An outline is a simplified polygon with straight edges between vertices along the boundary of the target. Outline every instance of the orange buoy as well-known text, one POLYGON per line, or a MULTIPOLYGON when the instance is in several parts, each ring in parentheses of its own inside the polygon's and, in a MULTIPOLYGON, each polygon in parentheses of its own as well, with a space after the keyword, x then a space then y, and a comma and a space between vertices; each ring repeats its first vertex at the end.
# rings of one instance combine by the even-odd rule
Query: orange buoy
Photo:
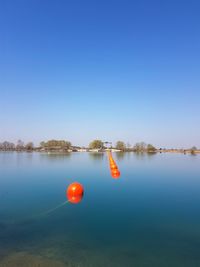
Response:
POLYGON ((115 164, 110 164, 110 168, 111 170, 118 169, 117 165, 115 164))
POLYGON ((110 165, 118 165, 114 162, 109 162, 110 165))
POLYGON ((109 157, 109 161, 111 162, 115 162, 113 158, 111 157, 109 157))
POLYGON ((115 174, 119 173, 119 170, 118 169, 114 169, 110 171, 114 174, 117 173, 115 174))
POLYGON ((118 170, 114 172, 112 170, 111 175, 113 178, 119 178, 120 176, 120 171, 118 170))
POLYGON ((120 176, 120 170, 119 172, 118 167, 112 156, 112 153, 110 152, 108 152, 109 165, 110 165, 111 176, 114 178, 119 178, 120 176))
POLYGON ((75 183, 70 184, 67 189, 66 194, 69 202, 70 202, 74 204, 78 203, 82 200, 84 192, 83 186, 79 183, 77 182, 73 182, 75 183))

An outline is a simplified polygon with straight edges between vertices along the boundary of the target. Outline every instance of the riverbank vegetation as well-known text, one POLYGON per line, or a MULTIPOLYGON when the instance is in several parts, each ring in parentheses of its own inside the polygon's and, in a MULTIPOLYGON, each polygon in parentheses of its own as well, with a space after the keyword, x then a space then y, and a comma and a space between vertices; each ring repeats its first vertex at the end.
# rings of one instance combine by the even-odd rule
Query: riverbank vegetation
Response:
POLYGON ((132 145, 119 140, 114 144, 111 142, 105 142, 101 140, 97 139, 89 143, 88 147, 73 146, 70 141, 64 140, 57 140, 54 139, 46 141, 42 141, 39 146, 34 146, 33 142, 25 143, 19 139, 16 144, 6 141, 0 143, 0 151, 5 151, 30 152, 34 151, 41 152, 59 152, 63 153, 68 152, 74 152, 78 151, 82 152, 86 151, 91 152, 93 151, 98 152, 102 152, 107 149, 111 149, 115 151, 127 152, 146 153, 163 153, 167 152, 176 153, 190 153, 193 155, 200 153, 200 149, 195 146, 191 148, 183 149, 176 149, 172 148, 168 149, 164 148, 157 148, 151 144, 147 144, 144 142, 137 142, 136 144, 132 145))

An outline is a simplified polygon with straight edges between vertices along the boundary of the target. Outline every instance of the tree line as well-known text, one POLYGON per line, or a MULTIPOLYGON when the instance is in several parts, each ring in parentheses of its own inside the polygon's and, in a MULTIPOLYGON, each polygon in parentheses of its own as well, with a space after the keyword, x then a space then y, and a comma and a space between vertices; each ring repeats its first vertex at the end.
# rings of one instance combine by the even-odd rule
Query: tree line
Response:
POLYGON ((16 144, 15 144, 11 142, 5 141, 1 143, 0 144, 0 150, 7 151, 32 151, 34 149, 34 145, 33 142, 24 143, 23 141, 19 140, 18 140, 16 144))
MULTIPOLYGON (((16 144, 6 141, 0 143, 0 150, 3 151, 61 151, 66 152, 70 150, 75 151, 82 147, 77 146, 73 146, 70 141, 63 140, 59 140, 51 139, 53 140, 44 141, 40 142, 39 146, 35 147, 33 142, 24 143, 22 140, 18 140, 16 144)), ((89 143, 88 150, 92 149, 105 150, 106 148, 110 148, 119 150, 125 152, 130 151, 142 153, 143 152, 156 152, 160 150, 162 149, 157 149, 154 145, 150 144, 146 144, 145 142, 139 142, 132 146, 131 144, 123 142, 124 141, 118 141, 113 146, 111 142, 103 142, 102 140, 96 139, 89 143)), ((192 148, 188 149, 191 153, 192 154, 196 154, 194 153, 198 150, 194 145, 192 148)))
POLYGON ((70 149, 71 147, 72 149, 72 145, 70 141, 60 140, 50 140, 46 142, 43 141, 40 143, 40 147, 45 150, 55 150, 57 149, 66 150, 66 151, 70 149))
MULTIPOLYGON (((139 142, 132 146, 128 143, 126 144, 125 142, 121 141, 117 141, 115 145, 114 146, 110 145, 110 148, 112 148, 123 151, 127 151, 144 152, 154 152, 158 149, 156 147, 151 144, 147 144, 144 142, 139 142)), ((89 148, 92 149, 103 149, 108 148, 104 145, 109 142, 104 142, 101 140, 94 140, 89 144, 89 148)))
POLYGON ((7 151, 25 151, 42 150, 54 150, 58 149, 67 150, 71 148, 72 147, 71 142, 63 140, 49 140, 46 142, 42 141, 40 144, 40 146, 35 147, 33 142, 24 143, 22 140, 18 140, 16 144, 6 141, 0 143, 0 150, 7 151))
MULTIPOLYGON (((134 145, 132 146, 131 144, 123 142, 124 141, 117 141, 115 145, 113 146, 111 143, 110 147, 124 152, 131 151, 141 153, 145 152, 150 153, 154 153, 159 151, 166 150, 166 149, 157 148, 153 145, 151 144, 147 144, 144 142, 138 142, 134 145)), ((110 142, 104 142, 101 140, 94 140, 89 144, 89 148, 92 149, 103 149, 107 148, 106 145, 107 143, 110 144, 110 142)), ((195 154, 198 149, 196 146, 191 147, 193 148, 185 149, 176 149, 184 152, 188 151, 192 154, 195 154)), ((171 150, 176 150, 174 149, 168 149, 171 150)))

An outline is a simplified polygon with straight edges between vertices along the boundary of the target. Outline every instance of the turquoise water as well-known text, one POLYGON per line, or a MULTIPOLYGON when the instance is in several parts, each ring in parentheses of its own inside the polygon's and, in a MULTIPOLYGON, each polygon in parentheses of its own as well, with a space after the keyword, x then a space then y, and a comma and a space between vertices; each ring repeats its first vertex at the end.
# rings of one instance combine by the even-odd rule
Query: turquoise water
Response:
POLYGON ((121 173, 120 179, 111 178, 106 154, 78 153, 73 153, 65 155, 53 155, 34 153, 5 153, 0 153, 0 267, 47 266, 57 267, 68 266, 80 267, 101 266, 121 266, 154 267, 167 266, 171 267, 200 266, 200 155, 164 154, 155 154, 151 155, 128 153, 112 153, 121 173), (66 188, 74 181, 80 182, 84 186, 85 194, 80 204, 72 204, 68 203, 57 209, 50 211, 66 201, 66 188))

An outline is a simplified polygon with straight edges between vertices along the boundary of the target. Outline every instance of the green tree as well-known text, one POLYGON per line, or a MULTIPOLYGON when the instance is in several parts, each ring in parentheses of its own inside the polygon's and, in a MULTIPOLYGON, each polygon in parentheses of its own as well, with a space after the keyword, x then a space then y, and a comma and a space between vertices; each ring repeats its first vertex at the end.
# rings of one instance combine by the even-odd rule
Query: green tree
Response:
POLYGON ((142 142, 139 142, 135 144, 133 148, 134 151, 139 152, 143 152, 147 150, 147 146, 146 143, 142 142))
POLYGON ((61 144, 63 145, 61 145, 63 149, 67 149, 67 150, 71 148, 72 145, 70 141, 63 141, 65 142, 61 144))
POLYGON ((116 149, 124 151, 125 149, 126 151, 126 146, 124 142, 122 141, 117 141, 116 145, 116 149))
POLYGON ((63 140, 57 140, 51 139, 53 140, 49 140, 46 142, 41 142, 41 145, 46 147, 49 148, 56 147, 68 149, 71 147, 71 142, 63 140))
POLYGON ((28 142, 25 147, 26 149, 26 150, 30 151, 33 150, 34 146, 33 142, 28 142))
POLYGON ((48 140, 45 144, 45 147, 49 148, 58 146, 58 141, 53 139, 52 140, 48 140))
POLYGON ((71 146, 71 142, 63 140, 57 140, 51 139, 53 140, 49 140, 46 142, 42 141, 40 144, 40 146, 46 150, 58 150, 63 149, 61 150, 66 150, 70 149, 72 145, 71 146))
POLYGON ((99 149, 103 148, 103 142, 100 140, 94 140, 89 144, 89 148, 92 149, 99 149))
POLYGON ((190 150, 191 154, 195 154, 195 152, 197 149, 194 145, 190 150))
POLYGON ((40 141, 40 146, 43 147, 45 147, 45 142, 43 140, 41 143, 40 141))
POLYGON ((156 149, 153 145, 149 144, 147 146, 147 152, 155 152, 156 150, 156 149))

